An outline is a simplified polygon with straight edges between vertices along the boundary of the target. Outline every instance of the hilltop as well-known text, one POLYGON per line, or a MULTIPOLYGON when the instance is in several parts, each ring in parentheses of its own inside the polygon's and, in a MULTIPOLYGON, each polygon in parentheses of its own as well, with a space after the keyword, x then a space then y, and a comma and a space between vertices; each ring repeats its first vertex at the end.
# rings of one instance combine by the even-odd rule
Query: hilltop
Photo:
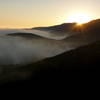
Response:
POLYGON ((83 24, 79 26, 79 25, 76 24, 78 23, 65 23, 58 25, 56 25, 48 27, 36 27, 31 29, 34 29, 46 31, 53 31, 57 32, 55 31, 60 32, 64 32, 73 31, 74 32, 83 30, 85 32, 93 32, 91 33, 95 32, 99 32, 100 30, 100 19, 95 19, 97 20, 93 20, 87 23, 83 24))

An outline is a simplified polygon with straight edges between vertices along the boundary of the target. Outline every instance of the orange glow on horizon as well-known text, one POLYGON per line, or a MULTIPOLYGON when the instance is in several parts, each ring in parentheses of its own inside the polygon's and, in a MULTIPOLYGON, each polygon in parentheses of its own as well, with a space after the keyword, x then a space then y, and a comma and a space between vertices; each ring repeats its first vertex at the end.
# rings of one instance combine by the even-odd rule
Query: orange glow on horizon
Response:
POLYGON ((88 15, 83 13, 79 13, 74 15, 69 16, 67 20, 66 21, 66 22, 70 22, 71 23, 76 22, 78 26, 79 25, 80 25, 88 22, 92 20, 92 19, 93 18, 88 15))

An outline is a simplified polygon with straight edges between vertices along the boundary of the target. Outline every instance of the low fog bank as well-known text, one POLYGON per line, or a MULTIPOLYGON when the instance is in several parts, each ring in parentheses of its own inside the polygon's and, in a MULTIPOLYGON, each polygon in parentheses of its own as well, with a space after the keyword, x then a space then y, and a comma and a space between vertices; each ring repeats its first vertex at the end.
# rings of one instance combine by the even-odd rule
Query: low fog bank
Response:
POLYGON ((66 51, 67 50, 69 50, 73 48, 72 44, 70 43, 66 43, 66 41, 60 41, 48 39, 39 37, 40 38, 29 38, 29 39, 21 37, 7 36, 0 36, 0 65, 17 64, 26 64, 30 62, 35 62, 39 60, 44 59, 44 58, 54 56, 66 51))
POLYGON ((31 62, 35 62, 46 58, 49 57, 55 56, 62 53, 79 47, 96 41, 100 39, 96 37, 95 39, 94 37, 83 34, 75 33, 75 34, 71 36, 70 34, 69 36, 67 35, 71 33, 63 33, 59 35, 56 33, 51 33, 43 31, 35 30, 18 30, 12 29, 14 30, 0 30, 0 34, 3 34, 1 35, 0 36, 0 65, 10 65, 23 64, 27 64, 31 62), (22 33, 24 37, 21 37, 20 34, 15 36, 12 36, 8 35, 9 33, 12 34, 16 34, 17 32, 20 33, 22 33), (25 34, 26 34, 30 33, 34 35, 34 37, 31 37, 31 35, 29 39, 25 34), (2 33, 3 32, 5 33, 2 33))
POLYGON ((67 33, 61 32, 53 32, 45 31, 37 30, 33 29, 35 30, 31 29, 0 29, 0 36, 6 34, 4 35, 11 34, 22 33, 26 34, 24 33, 29 33, 39 36, 44 37, 49 39, 60 40, 64 39, 72 35, 74 33, 72 32, 65 32, 67 33))

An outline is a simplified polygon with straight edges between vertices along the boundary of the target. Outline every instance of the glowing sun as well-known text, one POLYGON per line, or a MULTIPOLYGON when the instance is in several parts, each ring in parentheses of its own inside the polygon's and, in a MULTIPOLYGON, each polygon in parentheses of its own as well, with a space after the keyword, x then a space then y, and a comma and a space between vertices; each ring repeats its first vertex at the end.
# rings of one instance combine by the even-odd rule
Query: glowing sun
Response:
POLYGON ((92 20, 92 18, 86 14, 84 14, 78 13, 80 14, 76 14, 68 17, 68 20, 67 18, 66 22, 73 23, 74 22, 78 24, 79 25, 86 23, 92 20))

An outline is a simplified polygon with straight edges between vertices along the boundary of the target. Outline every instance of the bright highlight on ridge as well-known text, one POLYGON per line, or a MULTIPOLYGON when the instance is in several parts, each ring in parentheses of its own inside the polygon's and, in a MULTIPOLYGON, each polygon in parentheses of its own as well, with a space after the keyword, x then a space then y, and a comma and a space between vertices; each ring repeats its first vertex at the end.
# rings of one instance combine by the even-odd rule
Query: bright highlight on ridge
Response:
POLYGON ((76 15, 69 16, 69 18, 65 21, 71 23, 75 22, 79 25, 86 23, 92 20, 93 19, 89 16, 85 14, 74 14, 76 15))

